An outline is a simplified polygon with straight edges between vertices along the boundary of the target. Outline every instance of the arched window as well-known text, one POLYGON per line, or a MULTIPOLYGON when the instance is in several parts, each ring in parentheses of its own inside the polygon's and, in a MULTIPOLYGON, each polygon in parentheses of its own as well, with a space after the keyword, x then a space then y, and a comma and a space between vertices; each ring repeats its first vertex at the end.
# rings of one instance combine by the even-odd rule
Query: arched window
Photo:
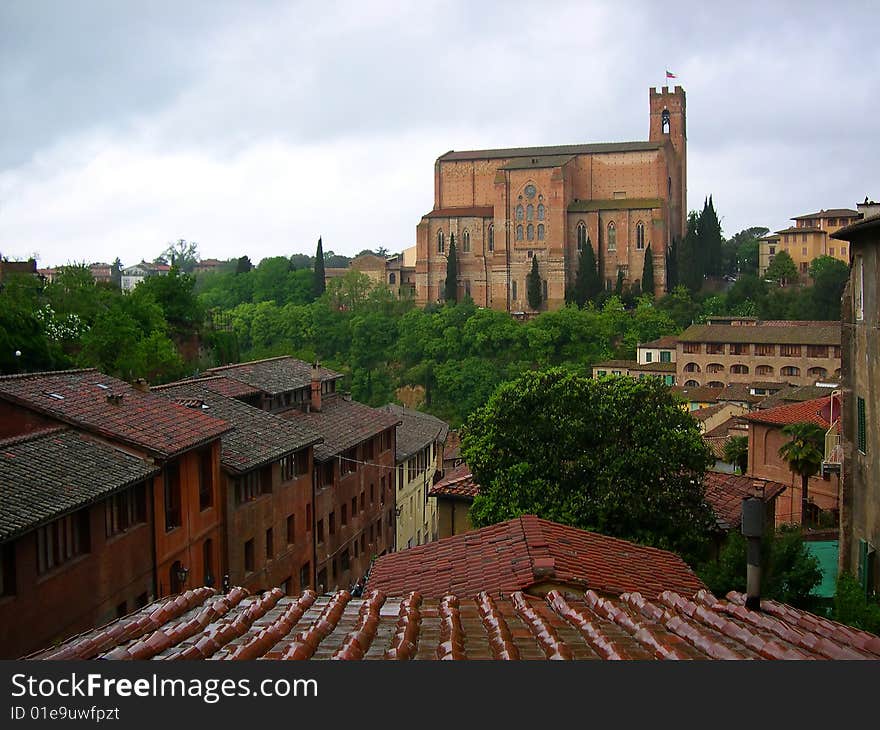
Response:
POLYGON ((608 223, 607 232, 607 249, 610 253, 616 251, 616 229, 615 225, 613 221, 608 223))
POLYGON ((670 114, 668 109, 664 109, 661 116, 661 130, 663 134, 670 134, 670 114))
POLYGON ((545 208, 543 204, 539 204, 537 208, 537 220, 541 221, 545 220, 545 208))
POLYGON ((442 230, 438 231, 437 242, 437 249, 438 253, 445 253, 445 245, 444 234, 442 230))
POLYGON ((643 250, 645 247, 645 227, 643 221, 638 221, 636 228, 636 246, 637 250, 643 250))
POLYGON ((749 374, 749 367, 743 364, 735 364, 730 366, 730 372, 733 374, 749 374))
POLYGON ((708 373, 719 373, 724 372, 725 369, 723 364, 717 363, 709 363, 706 369, 708 373))
POLYGON ((523 207, 520 203, 516 208, 516 220, 522 221, 524 217, 524 211, 523 207))
POLYGON ((577 225, 577 249, 579 253, 586 247, 587 235, 587 229, 585 224, 582 220, 577 225))
POLYGON ((395 284, 396 282, 396 276, 394 272, 390 272, 389 275, 389 283, 391 284, 395 284))
POLYGON ((718 381, 711 381, 707 383, 707 387, 712 388, 724 388, 724 384, 722 382, 718 381))
POLYGON ((545 229, 544 224, 538 224, 537 229, 537 239, 542 242, 545 238, 545 229))
POLYGON ((534 239, 534 225, 530 223, 527 226, 527 240, 529 241, 533 241, 534 239))
POLYGON ((516 240, 518 241, 522 241, 523 239, 523 226, 521 225, 517 225, 516 230, 516 240))
POLYGON ((828 374, 827 369, 820 367, 813 367, 808 370, 808 374, 813 377, 820 378, 826 378, 828 374))
POLYGON ((795 377, 800 376, 800 368, 793 366, 786 366, 780 369, 780 373, 782 376, 795 377))
POLYGON ((463 252, 470 252, 471 248, 470 243, 470 234, 468 230, 465 230, 462 235, 462 248, 463 252))
POLYGON ((488 228, 488 251, 494 251, 494 225, 490 224, 488 228))
POLYGON ((702 371, 700 367, 697 363, 691 362, 687 364, 683 367, 684 372, 692 373, 694 372, 698 373, 702 371))
POLYGON ((526 218, 528 221, 532 221, 534 217, 534 207, 532 204, 528 204, 526 210, 526 218))
POLYGON ((684 387, 699 387, 699 385, 698 381, 691 379, 692 380, 688 380, 684 383, 684 387))
POLYGON ((774 367, 767 365, 760 365, 756 367, 755 374, 759 376, 766 376, 774 374, 774 367))

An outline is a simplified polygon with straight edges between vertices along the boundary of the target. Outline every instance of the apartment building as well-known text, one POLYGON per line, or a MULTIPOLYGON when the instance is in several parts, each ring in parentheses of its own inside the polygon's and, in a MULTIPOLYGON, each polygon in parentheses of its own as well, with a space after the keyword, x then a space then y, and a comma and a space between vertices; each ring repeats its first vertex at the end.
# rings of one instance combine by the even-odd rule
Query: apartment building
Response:
POLYGON ((710 319, 707 324, 692 325, 679 335, 676 356, 676 382, 686 388, 702 386, 721 388, 733 383, 749 383, 755 380, 803 385, 812 385, 819 381, 840 378, 841 350, 841 329, 839 323, 802 321, 760 321, 755 318, 718 317, 710 319))
MULTIPOLYGON (((856 575, 868 595, 876 594, 880 585, 880 562, 876 556, 880 544, 880 204, 867 199, 857 206, 862 219, 832 234, 832 239, 850 244, 852 262, 849 282, 842 299, 844 408, 841 423, 846 455, 841 459, 843 470, 843 495, 841 509, 841 568, 856 575)), ((834 445, 833 439, 825 450, 829 452, 834 445)))
POLYGON ((849 252, 847 242, 834 238, 832 234, 859 219, 859 211, 843 208, 824 210, 791 218, 795 224, 759 239, 759 276, 763 277, 768 267, 777 253, 784 251, 790 255, 798 269, 800 276, 807 277, 811 261, 821 256, 830 256, 848 264, 849 260, 849 252))

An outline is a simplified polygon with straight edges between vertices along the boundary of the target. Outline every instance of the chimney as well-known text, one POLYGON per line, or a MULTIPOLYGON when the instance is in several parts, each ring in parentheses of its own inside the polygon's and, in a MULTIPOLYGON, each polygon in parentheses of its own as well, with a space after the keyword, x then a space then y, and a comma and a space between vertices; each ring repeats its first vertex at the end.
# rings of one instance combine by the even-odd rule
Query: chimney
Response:
POLYGON ((138 378, 133 381, 132 385, 135 390, 142 392, 149 392, 150 389, 148 381, 144 378, 138 378))
POLYGON ((746 609, 760 611, 761 559, 761 540, 764 529, 764 501, 757 497, 746 497, 742 501, 741 534, 747 538, 747 574, 746 609))
POLYGON ((311 388, 310 409, 317 412, 321 412, 321 383, 319 367, 319 363, 316 361, 312 367, 311 384, 311 388))

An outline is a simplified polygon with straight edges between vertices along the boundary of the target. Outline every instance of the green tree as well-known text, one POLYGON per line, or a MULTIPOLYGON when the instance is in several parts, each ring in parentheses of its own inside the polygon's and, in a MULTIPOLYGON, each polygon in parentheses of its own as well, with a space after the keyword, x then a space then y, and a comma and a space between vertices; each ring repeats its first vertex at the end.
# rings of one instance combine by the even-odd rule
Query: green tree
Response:
POLYGON ((624 281, 624 274, 622 268, 618 268, 616 282, 614 292, 615 296, 619 297, 623 297, 624 281))
POLYGON ((326 281, 324 263, 325 263, 321 237, 319 237, 316 252, 314 268, 314 281, 313 290, 315 299, 319 297, 326 291, 326 281))
POLYGON ((251 261, 248 256, 244 255, 237 259, 235 271, 236 274, 245 274, 249 272, 253 269, 253 265, 251 261))
POLYGON ((782 429, 783 433, 791 438, 779 450, 779 454, 789 465, 790 471, 801 476, 802 488, 801 513, 801 525, 808 526, 808 479, 819 471, 824 455, 824 447, 825 431, 815 423, 809 422, 800 422, 787 425, 782 429))
POLYGON ((804 319, 829 320, 839 320, 841 315, 840 311, 841 299, 845 287, 849 277, 849 267, 841 261, 830 256, 820 256, 811 262, 809 274, 813 281, 813 285, 807 291, 809 299, 809 309, 804 319))
POLYGON ((655 290, 653 259, 650 242, 645 250, 644 259, 643 274, 641 282, 641 291, 644 293, 653 297, 655 290))
MULTIPOLYGON (((806 548, 800 530, 795 526, 782 526, 775 534, 771 528, 762 539, 761 562, 761 594, 763 599, 770 599, 796 606, 808 608, 813 604, 812 591, 823 580, 819 562, 806 548)), ((745 592, 747 575, 747 541, 738 530, 730 530, 717 560, 704 563, 697 570, 699 576, 716 596, 724 596, 730 591, 745 592)))
POLYGON ((447 259, 447 264, 444 297, 447 302, 456 303, 458 291, 458 267, 456 247, 454 234, 450 234, 450 240, 449 251, 447 259))
POLYGON ((833 618, 842 623, 875 634, 880 634, 880 605, 876 604, 876 599, 870 601, 866 596, 865 589, 853 575, 843 570, 838 576, 834 600, 833 618))
POLYGON ((774 257, 772 261, 769 265, 764 275, 765 280, 777 282, 780 286, 784 287, 789 283, 797 281, 798 275, 797 267, 789 254, 785 251, 779 251, 774 257))
POLYGON ((723 451, 724 461, 728 463, 736 466, 741 474, 745 474, 748 469, 748 436, 731 436, 724 443, 723 451))
POLYGON ((674 236, 671 240, 666 253, 666 291, 669 292, 673 291, 679 282, 678 252, 679 248, 679 240, 674 236))
POLYGON ((183 239, 179 239, 171 244, 170 242, 160 257, 169 263, 172 267, 176 267, 183 272, 191 274, 199 260, 198 243, 191 241, 189 242, 183 239))
POLYGON ((195 279, 192 275, 181 272, 176 267, 172 267, 168 274, 147 277, 137 286, 129 296, 136 300, 147 298, 152 299, 161 306, 166 320, 173 330, 180 332, 190 332, 201 324, 204 312, 201 304, 195 294, 195 279))
POLYGON ((711 195, 704 201, 704 207, 699 218, 697 233, 698 249, 702 264, 703 272, 712 276, 719 276, 724 273, 723 268, 723 238, 720 225, 711 195))
POLYGON ((532 266, 530 272, 527 276, 527 297, 529 305, 533 310, 539 309, 542 301, 542 284, 538 265, 537 256, 532 256, 532 266))
POLYGON ((122 268, 123 269, 122 263, 119 257, 116 257, 111 267, 111 282, 115 289, 120 289, 121 287, 122 268))
POLYGON ((470 415, 463 430, 462 453, 482 488, 471 509, 472 522, 480 527, 531 512, 547 519, 679 552, 688 559, 697 559, 706 547, 708 534, 715 521, 703 495, 702 477, 712 458, 699 433, 697 426, 659 379, 638 380, 623 378, 597 380, 559 367, 541 371, 529 371, 499 386, 485 405, 470 415))
POLYGON ((691 211, 688 216, 686 233, 678 250, 677 262, 678 282, 686 287, 693 293, 699 292, 703 285, 704 274, 703 263, 703 257, 699 249, 698 231, 699 217, 696 211, 691 211))

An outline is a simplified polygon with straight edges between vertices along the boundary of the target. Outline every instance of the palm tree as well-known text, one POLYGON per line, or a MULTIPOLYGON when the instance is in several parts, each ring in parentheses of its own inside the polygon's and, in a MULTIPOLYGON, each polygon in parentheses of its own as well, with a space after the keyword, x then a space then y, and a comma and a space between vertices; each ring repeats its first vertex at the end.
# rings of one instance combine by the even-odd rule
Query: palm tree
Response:
POLYGON ((724 444, 723 451, 723 456, 725 461, 736 466, 743 475, 748 469, 748 436, 730 436, 724 444))
POLYGON ((785 426, 782 431, 791 438, 779 450, 779 455, 787 461, 792 472, 801 475, 802 484, 801 525, 806 527, 807 521, 808 491, 808 479, 819 471, 824 455, 824 444, 825 432, 819 425, 809 422, 800 422, 785 426))

